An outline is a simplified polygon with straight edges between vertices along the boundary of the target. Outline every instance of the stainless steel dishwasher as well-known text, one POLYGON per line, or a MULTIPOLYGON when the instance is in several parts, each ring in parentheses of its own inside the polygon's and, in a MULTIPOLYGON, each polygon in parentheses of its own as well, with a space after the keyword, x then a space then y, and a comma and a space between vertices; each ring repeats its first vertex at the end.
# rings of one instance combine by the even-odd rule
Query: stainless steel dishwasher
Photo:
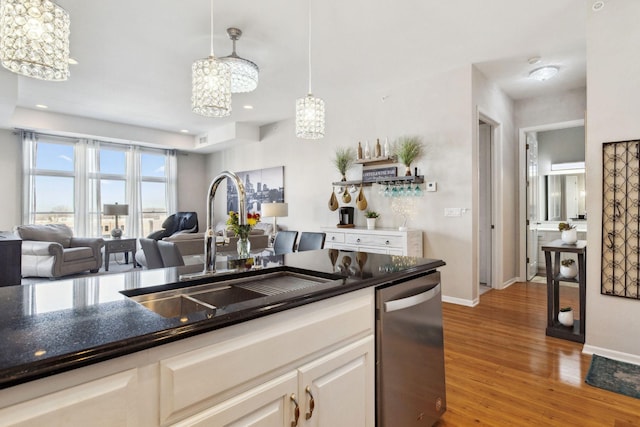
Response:
POLYGON ((432 426, 446 410, 441 294, 440 272, 434 271, 420 277, 401 282, 393 283, 376 291, 376 414, 378 427, 395 427, 432 426))

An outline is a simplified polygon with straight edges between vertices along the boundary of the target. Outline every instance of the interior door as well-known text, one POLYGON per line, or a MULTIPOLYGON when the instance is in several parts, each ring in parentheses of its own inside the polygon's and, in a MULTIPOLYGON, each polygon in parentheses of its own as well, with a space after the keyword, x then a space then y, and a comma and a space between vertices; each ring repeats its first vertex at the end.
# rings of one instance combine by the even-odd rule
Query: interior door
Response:
POLYGON ((527 186, 526 184, 527 199, 527 280, 531 280, 537 273, 538 267, 538 232, 537 228, 540 221, 540 207, 539 203, 540 197, 539 175, 538 168, 538 144, 535 132, 529 132, 526 137, 527 139, 526 160, 527 166, 527 186))
POLYGON ((492 208, 491 151, 491 126, 481 121, 479 124, 479 283, 490 287, 492 286, 491 267, 492 260, 491 256, 492 252, 492 208))

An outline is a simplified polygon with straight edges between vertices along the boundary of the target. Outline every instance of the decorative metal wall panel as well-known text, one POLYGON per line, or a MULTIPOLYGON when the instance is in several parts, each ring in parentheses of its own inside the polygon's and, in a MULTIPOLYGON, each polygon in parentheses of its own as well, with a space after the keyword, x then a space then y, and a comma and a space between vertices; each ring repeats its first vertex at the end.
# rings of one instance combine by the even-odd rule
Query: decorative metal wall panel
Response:
POLYGON ((640 140, 603 143, 603 188, 602 271, 601 294, 640 299, 640 152, 640 140))

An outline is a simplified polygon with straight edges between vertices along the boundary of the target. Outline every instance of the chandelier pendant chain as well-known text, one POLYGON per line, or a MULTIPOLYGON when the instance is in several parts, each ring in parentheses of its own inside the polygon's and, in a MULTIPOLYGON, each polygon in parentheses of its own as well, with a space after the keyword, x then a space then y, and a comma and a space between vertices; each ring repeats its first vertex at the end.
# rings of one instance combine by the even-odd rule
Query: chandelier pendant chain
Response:
POLYGON ((311 0, 308 0, 308 94, 312 95, 312 90, 311 69, 311 0))

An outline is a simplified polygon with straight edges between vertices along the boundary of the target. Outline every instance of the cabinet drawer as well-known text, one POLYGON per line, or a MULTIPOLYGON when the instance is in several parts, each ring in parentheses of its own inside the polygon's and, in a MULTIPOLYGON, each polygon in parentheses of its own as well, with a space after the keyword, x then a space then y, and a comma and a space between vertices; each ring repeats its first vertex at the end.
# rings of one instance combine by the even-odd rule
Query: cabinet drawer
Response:
POLYGON ((400 236, 378 235, 355 234, 346 233, 345 237, 345 241, 347 244, 360 245, 376 246, 385 247, 403 247, 403 238, 400 236))
POLYGON ((345 234, 341 233, 327 232, 325 241, 328 243, 344 243, 345 241, 345 234))
POLYGON ((130 251, 135 250, 135 242, 133 241, 126 241, 122 242, 109 242, 107 246, 109 251, 130 251))

